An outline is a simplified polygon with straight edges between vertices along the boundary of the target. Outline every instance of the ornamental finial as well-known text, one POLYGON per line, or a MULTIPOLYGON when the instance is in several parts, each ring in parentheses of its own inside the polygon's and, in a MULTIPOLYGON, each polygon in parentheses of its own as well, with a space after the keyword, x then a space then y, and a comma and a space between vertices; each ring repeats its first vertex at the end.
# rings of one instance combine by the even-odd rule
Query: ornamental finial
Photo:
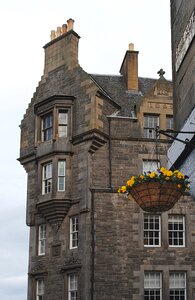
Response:
POLYGON ((165 72, 162 68, 156 73, 159 74, 160 77, 164 77, 162 76, 166 73, 165 72))

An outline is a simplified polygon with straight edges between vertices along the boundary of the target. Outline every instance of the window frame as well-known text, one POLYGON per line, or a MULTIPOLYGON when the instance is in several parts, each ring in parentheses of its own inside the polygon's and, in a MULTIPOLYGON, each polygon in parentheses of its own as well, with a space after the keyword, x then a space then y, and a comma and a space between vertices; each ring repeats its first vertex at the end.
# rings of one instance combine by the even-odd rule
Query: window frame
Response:
POLYGON ((158 168, 158 164, 159 166, 160 162, 159 160, 147 159, 143 159, 142 162, 142 167, 143 173, 145 172, 147 173, 149 171, 156 171, 158 168), (152 167, 149 168, 149 165, 148 167, 144 166, 144 164, 145 164, 148 163, 148 166, 150 163, 152 167), (153 165, 156 165, 155 169, 154 167, 153 169, 153 165))
POLYGON ((67 108, 60 108, 60 106, 57 110, 57 127, 56 129, 58 138, 67 138, 69 135, 68 131, 69 127, 69 113, 67 108), (65 118, 65 122, 60 121, 60 114, 62 114, 62 113, 66 116, 65 118), (58 128, 66 128, 65 133, 64 135, 60 135, 60 129, 58 128))
POLYGON ((36 300, 44 300, 45 292, 45 286, 44 282, 45 283, 43 278, 39 278, 37 279, 36 280, 36 300), (41 287, 41 288, 43 291, 42 290, 40 294, 39 290, 39 286, 40 282, 42 286, 41 287))
POLYGON ((143 223, 143 241, 144 247, 161 247, 161 216, 157 214, 144 214, 143 223), (155 219, 158 218, 159 222, 158 221, 159 226, 158 230, 156 229, 155 228, 155 219), (150 224, 151 224, 149 219, 150 219, 153 218, 153 224, 154 228, 150 229, 150 224), (148 218, 148 223, 147 221, 148 227, 147 229, 145 225, 146 224, 145 219, 148 218), (155 244, 155 238, 156 239, 158 239, 158 244, 155 244), (150 244, 150 242, 151 238, 154 242, 153 244, 150 244), (158 232, 158 236, 155 236, 155 233, 158 232), (145 243, 145 241, 147 238, 148 243, 145 243), (154 233, 151 236, 150 232, 154 233))
MULTIPOLYGON (((162 272, 160 271, 145 271, 144 274, 144 300, 146 296, 148 300, 150 300, 150 297, 151 296, 150 293, 152 290, 155 291, 159 290, 159 297, 158 299, 160 300, 162 300, 162 292, 163 288, 162 283, 162 272), (154 274, 158 274, 159 276, 159 287, 155 286, 157 287, 151 285, 151 280, 150 276, 153 274, 154 276, 154 274), (148 287, 146 284, 146 274, 148 274, 149 275, 148 280, 148 287), (149 295, 145 295, 145 294, 148 289, 149 293, 149 295)), ((157 283, 156 277, 155 279, 155 283, 157 283)), ((155 298, 151 298, 152 299, 154 299, 155 298)), ((157 298, 155 297, 156 300, 157 298)), ((158 295, 154 295, 156 296, 158 295)))
POLYGON ((53 132, 54 122, 53 111, 51 111, 46 113, 41 116, 41 140, 42 142, 46 142, 52 140, 53 138, 53 132), (44 127, 44 123, 48 123, 46 121, 48 117, 52 117, 50 118, 49 119, 51 119, 51 123, 50 125, 50 120, 49 121, 49 122, 48 126, 44 127), (49 137, 49 138, 47 137, 48 135, 49 137))
POLYGON ((174 127, 174 120, 173 115, 166 115, 166 129, 173 129, 174 127), (172 124, 171 125, 171 126, 168 125, 172 124))
POLYGON ((38 254, 39 256, 44 255, 45 255, 46 251, 45 252, 46 248, 46 225, 45 223, 38 226, 38 254))
POLYGON ((72 135, 72 122, 73 124, 72 111, 73 107, 75 98, 74 96, 58 95, 54 95, 34 105, 34 111, 36 116, 35 137, 35 145, 40 145, 40 143, 44 143, 42 136, 42 119, 49 114, 53 114, 53 131, 52 129, 53 135, 51 140, 50 138, 50 141, 54 141, 59 138, 60 140, 60 137, 58 137, 58 122, 59 124, 58 116, 58 112, 59 114, 61 110, 67 113, 67 137, 63 137, 71 139, 72 135))
MULTIPOLYGON (((143 134, 144 138, 154 139, 156 138, 155 129, 157 129, 153 126, 149 126, 149 122, 152 122, 148 119, 151 118, 156 118, 157 122, 156 122, 156 126, 159 126, 160 122, 160 116, 159 114, 145 113, 143 115, 143 134), (147 122, 147 127, 146 125, 147 122), (146 119, 147 117, 147 121, 146 119)), ((155 125, 154 123, 155 123, 153 119, 152 121, 153 125, 155 125)))
POLYGON ((58 174, 57 183, 57 191, 60 192, 64 192, 66 189, 66 160, 64 159, 59 159, 57 163, 57 167, 58 171, 57 169, 58 174), (63 170, 63 174, 60 174, 60 166, 59 168, 60 163, 64 162, 62 163, 64 163, 63 170), (60 182, 61 180, 62 178, 63 187, 64 188, 60 189, 61 182, 60 182))
POLYGON ((68 300, 78 300, 78 274, 76 273, 72 273, 68 274, 68 300), (74 281, 73 283, 74 287, 75 288, 71 288, 71 277, 73 277, 74 281), (74 293, 73 294, 73 295, 70 294, 74 293))
POLYGON ((48 194, 52 192, 53 178, 52 179, 53 173, 53 162, 51 161, 49 161, 43 164, 42 165, 42 195, 44 195, 48 194), (49 170, 46 169, 49 168, 49 170))
MULTIPOLYGON (((175 294, 175 291, 179 291, 179 293, 182 289, 184 292, 184 298, 185 296, 184 300, 187 300, 187 286, 186 275, 186 271, 170 271, 169 276, 169 299, 172 300, 179 299, 177 294, 177 296, 177 298, 174 298, 175 295, 174 294, 172 299, 170 293, 171 293, 171 289, 172 291, 173 289, 175 294), (184 275, 184 287, 179 287, 177 286, 171 287, 171 275, 177 275, 175 274, 179 275, 180 274, 184 275)), ((177 285, 180 283, 176 282, 176 286, 177 285)), ((181 284, 181 280, 180 278, 180 282, 181 284)), ((182 298, 183 300, 183 296, 182 294, 182 298)), ((181 296, 180 294, 179 297, 181 296)))
POLYGON ((78 215, 77 215, 70 217, 70 249, 74 249, 78 248, 79 236, 78 238, 79 232, 79 220, 78 215), (74 244, 75 241, 75 246, 74 244), (75 239, 74 237, 75 235, 75 239))
POLYGON ((170 215, 172 214, 168 215, 168 244, 170 248, 176 247, 177 248, 182 248, 186 246, 185 233, 185 216, 183 215, 170 215), (169 227, 170 221, 169 223, 170 218, 174 219, 178 218, 176 219, 182 218, 182 222, 177 222, 175 221, 174 223, 172 222, 174 228, 174 225, 178 225, 179 228, 179 224, 182 224, 183 228, 182 230, 175 230, 177 229, 170 230, 169 227), (178 242, 181 239, 179 236, 181 232, 182 234, 182 239, 183 243, 181 246, 179 243, 177 244, 170 244, 170 239, 169 235, 171 231, 173 234, 171 238, 174 241, 176 238, 178 242), (174 236, 175 234, 175 238, 174 236))

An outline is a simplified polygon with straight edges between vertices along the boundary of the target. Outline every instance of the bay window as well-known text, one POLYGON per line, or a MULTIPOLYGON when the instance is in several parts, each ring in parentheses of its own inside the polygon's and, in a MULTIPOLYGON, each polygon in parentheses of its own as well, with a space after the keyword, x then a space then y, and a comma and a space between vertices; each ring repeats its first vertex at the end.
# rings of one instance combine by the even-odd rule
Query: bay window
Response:
POLYGON ((58 163, 58 191, 65 191, 65 175, 66 165, 66 161, 64 160, 59 160, 58 163))
POLYGON ((52 188, 52 162, 51 162, 44 164, 42 170, 42 194, 47 194, 51 192, 52 188))
POLYGON ((45 115, 42 118, 42 141, 47 141, 52 139, 53 133, 53 117, 52 113, 49 113, 45 115))

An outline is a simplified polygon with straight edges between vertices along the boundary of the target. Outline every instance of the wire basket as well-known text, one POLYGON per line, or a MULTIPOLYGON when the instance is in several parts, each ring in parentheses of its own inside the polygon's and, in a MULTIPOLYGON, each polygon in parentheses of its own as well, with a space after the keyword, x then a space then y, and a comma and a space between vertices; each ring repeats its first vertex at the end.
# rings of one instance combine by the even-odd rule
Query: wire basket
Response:
POLYGON ((185 189, 180 187, 175 183, 170 182, 166 182, 162 184, 159 182, 144 182, 132 187, 129 193, 137 203, 144 211, 149 212, 162 212, 167 211, 173 207, 179 199, 184 193, 185 189))

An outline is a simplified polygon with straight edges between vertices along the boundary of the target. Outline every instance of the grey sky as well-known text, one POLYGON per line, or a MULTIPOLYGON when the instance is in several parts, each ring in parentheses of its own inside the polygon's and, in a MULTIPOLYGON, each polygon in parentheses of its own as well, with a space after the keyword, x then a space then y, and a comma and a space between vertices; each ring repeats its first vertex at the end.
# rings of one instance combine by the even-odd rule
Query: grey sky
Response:
POLYGON ((119 1, 113 0, 73 0, 69 1, 33 0, 7 0, 0 3, 0 20, 1 36, 0 59, 1 70, 0 74, 1 120, 0 132, 1 136, 0 161, 1 170, 0 181, 0 223, 1 227, 0 234, 1 247, 0 252, 0 300, 25 300, 27 287, 28 243, 28 229, 25 224, 26 184, 26 175, 24 170, 17 160, 19 156, 19 146, 20 134, 19 125, 43 72, 44 52, 42 48, 50 39, 50 30, 62 25, 71 17, 75 20, 74 30, 81 36, 79 44, 79 62, 83 69, 89 73, 110 74, 118 74, 121 64, 129 43, 135 43, 135 50, 139 50, 139 76, 144 77, 158 78, 157 72, 161 67, 166 71, 165 78, 171 79, 171 50, 169 0, 123 0, 119 1))

